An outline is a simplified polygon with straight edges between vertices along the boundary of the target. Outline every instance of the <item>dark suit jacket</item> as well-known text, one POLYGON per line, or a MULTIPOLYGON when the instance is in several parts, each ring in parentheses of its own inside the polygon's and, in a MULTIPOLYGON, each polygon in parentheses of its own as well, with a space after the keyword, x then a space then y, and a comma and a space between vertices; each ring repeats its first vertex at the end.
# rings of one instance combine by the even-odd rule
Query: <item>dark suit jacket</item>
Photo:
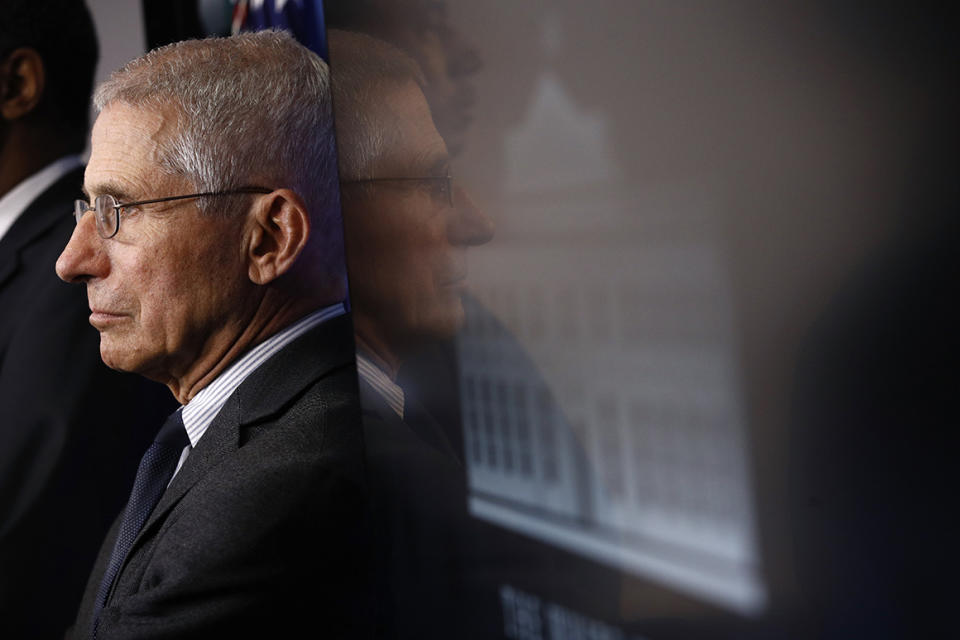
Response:
MULTIPOLYGON (((500 590, 505 584, 602 620, 615 621, 620 620, 621 574, 606 566, 510 529, 473 516, 463 516, 462 524, 456 526, 457 547, 448 546, 457 557, 451 564, 459 574, 455 580, 459 609, 454 622, 458 635, 435 634, 429 637, 490 638, 502 635, 504 619, 500 590)), ((430 433, 441 433, 450 444, 456 458, 465 461, 468 468, 480 455, 476 437, 466 449, 462 416, 467 407, 460 407, 461 355, 454 340, 424 342, 415 352, 406 354, 397 377, 412 408, 406 421, 413 429, 432 422, 430 433)), ((549 390, 549 386, 523 346, 498 319, 474 297, 467 293, 462 297, 468 326, 484 327, 484 334, 497 343, 512 367, 512 374, 531 388, 549 390)), ((465 494, 469 488, 463 480, 454 480, 451 473, 436 473, 432 485, 421 465, 418 482, 427 488, 420 491, 424 508, 430 510, 422 516, 424 523, 439 522, 430 496, 438 494, 437 486, 442 484, 449 501, 454 493, 449 487, 457 483, 456 493, 465 494)), ((548 395, 555 433, 567 437, 571 428, 552 395, 548 395)), ((582 447, 572 447, 576 462, 575 468, 585 471, 589 463, 582 447)), ((579 499, 589 500, 589 490, 584 482, 579 499)), ((453 506, 447 505, 445 522, 453 521, 453 506)), ((462 494, 458 500, 464 511, 470 500, 462 494)), ((500 397, 496 402, 508 402, 508 398, 500 397)), ((361 385, 361 401, 366 399, 361 385)))
POLYGON ((468 564, 471 559, 465 549, 471 527, 467 512, 465 471, 442 427, 408 398, 404 419, 400 418, 371 386, 361 379, 360 386, 373 524, 376 534, 376 545, 377 637, 410 639, 459 638, 474 637, 466 613, 477 603, 465 589, 464 578, 471 572, 468 564))
POLYGON ((168 389, 137 377, 112 371, 100 362, 98 332, 88 324, 89 311, 84 288, 61 282, 53 268, 75 225, 71 212, 73 199, 79 197, 83 171, 78 169, 52 185, 26 209, 0 241, 0 637, 59 638, 73 617, 100 542, 127 496, 139 457, 173 403, 168 389))
MULTIPOLYGON (((340 316, 302 335, 250 375, 229 399, 171 483, 141 531, 119 573, 100 618, 97 638, 292 637, 312 628, 318 637, 363 638, 368 618, 366 513, 362 441, 350 318, 340 316)), ((74 638, 89 638, 93 602, 116 536, 116 524, 105 541, 88 584, 73 633, 74 638)))

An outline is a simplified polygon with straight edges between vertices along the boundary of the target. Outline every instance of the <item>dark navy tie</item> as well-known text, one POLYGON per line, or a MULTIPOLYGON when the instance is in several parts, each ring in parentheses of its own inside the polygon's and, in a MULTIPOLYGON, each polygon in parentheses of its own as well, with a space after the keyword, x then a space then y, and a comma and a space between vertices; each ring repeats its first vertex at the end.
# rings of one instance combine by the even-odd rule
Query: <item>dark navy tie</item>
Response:
POLYGON ((131 494, 125 509, 110 560, 99 587, 93 611, 91 634, 96 639, 98 619, 119 570, 140 530, 159 501, 174 473, 183 449, 189 441, 178 409, 167 419, 154 441, 141 459, 131 494))

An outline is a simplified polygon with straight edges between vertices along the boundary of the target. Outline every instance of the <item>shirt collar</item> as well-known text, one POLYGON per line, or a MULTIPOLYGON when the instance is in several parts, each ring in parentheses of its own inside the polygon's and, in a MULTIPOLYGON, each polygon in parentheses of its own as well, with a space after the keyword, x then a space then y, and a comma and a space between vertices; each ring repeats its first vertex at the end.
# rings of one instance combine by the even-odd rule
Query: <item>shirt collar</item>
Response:
POLYGON ((397 414, 402 420, 404 416, 405 398, 404 391, 371 359, 358 350, 356 357, 358 375, 383 397, 387 403, 397 414))
POLYGON ((0 240, 32 202, 54 183, 68 173, 82 165, 82 159, 80 155, 75 154, 62 157, 43 168, 18 184, 0 198, 0 240))
POLYGON ((231 365, 183 406, 181 415, 191 446, 195 447, 230 396, 248 376, 287 345, 301 335, 324 322, 345 313, 345 307, 341 302, 313 312, 258 344, 231 365))

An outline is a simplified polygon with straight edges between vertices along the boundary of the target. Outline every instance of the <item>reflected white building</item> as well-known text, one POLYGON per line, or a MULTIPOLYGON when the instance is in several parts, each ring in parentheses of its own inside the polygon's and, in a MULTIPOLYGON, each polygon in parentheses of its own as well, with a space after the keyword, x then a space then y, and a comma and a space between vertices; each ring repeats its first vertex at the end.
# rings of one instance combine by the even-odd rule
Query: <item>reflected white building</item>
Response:
POLYGON ((472 513, 499 525, 745 613, 760 611, 766 599, 759 572, 730 295, 724 260, 714 236, 706 203, 680 189, 666 194, 637 193, 625 186, 610 163, 602 120, 579 112, 548 75, 524 125, 507 139, 508 156, 536 170, 525 177, 520 165, 509 168, 507 209, 510 228, 471 265, 476 294, 486 311, 471 305, 459 345, 462 404, 472 513), (577 166, 591 168, 572 179, 577 166))

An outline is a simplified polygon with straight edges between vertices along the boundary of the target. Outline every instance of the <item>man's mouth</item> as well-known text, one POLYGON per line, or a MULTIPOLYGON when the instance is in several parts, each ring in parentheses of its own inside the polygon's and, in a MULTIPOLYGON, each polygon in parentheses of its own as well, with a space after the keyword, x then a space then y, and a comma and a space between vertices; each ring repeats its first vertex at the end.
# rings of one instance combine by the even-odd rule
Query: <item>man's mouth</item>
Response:
POLYGON ((467 274, 465 270, 462 272, 452 274, 441 281, 441 286, 451 288, 462 289, 466 283, 467 274))
POLYGON ((106 328, 126 318, 125 314, 94 308, 91 312, 89 319, 90 324, 99 330, 106 328))

